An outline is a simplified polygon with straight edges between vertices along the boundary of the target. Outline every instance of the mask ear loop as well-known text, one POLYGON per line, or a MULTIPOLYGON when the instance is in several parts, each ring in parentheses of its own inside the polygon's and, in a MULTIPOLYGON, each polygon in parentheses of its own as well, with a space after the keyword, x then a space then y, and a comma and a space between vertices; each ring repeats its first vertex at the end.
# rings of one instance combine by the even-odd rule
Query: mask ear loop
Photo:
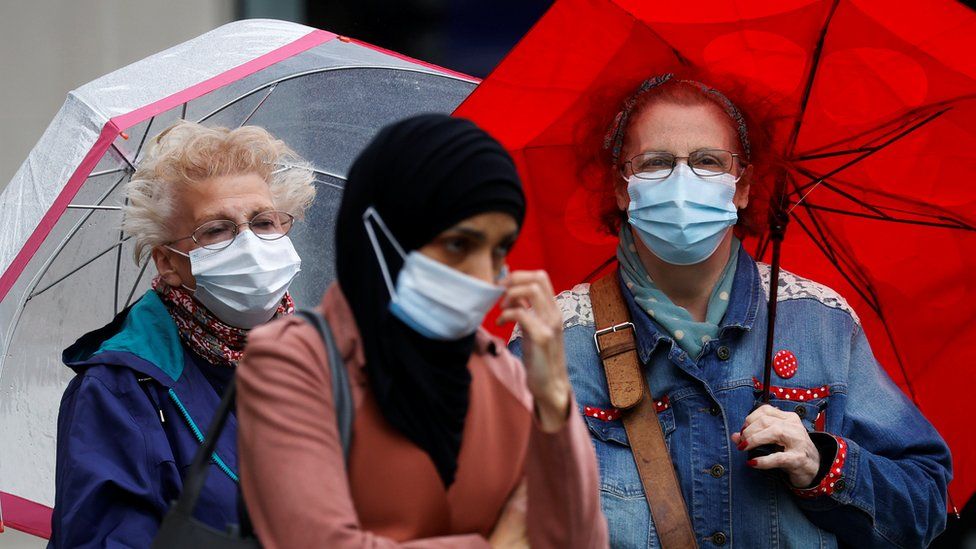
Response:
MULTIPOLYGON (((173 248, 167 244, 162 246, 163 247, 177 254, 185 257, 190 260, 190 255, 174 248, 173 248)), ((185 290, 190 292, 195 295, 196 288, 192 288, 192 289, 181 283, 180 286, 185 290)), ((160 273, 161 275, 166 274, 170 272, 175 272, 175 270, 171 270, 166 273, 160 273)))
POLYGON ((364 226, 373 248, 382 272, 384 280, 391 298, 395 302, 399 300, 387 265, 376 235, 371 223, 370 219, 374 220, 402 258, 406 260, 406 254, 398 242, 387 227, 379 214, 372 205, 364 211, 362 217, 364 226))

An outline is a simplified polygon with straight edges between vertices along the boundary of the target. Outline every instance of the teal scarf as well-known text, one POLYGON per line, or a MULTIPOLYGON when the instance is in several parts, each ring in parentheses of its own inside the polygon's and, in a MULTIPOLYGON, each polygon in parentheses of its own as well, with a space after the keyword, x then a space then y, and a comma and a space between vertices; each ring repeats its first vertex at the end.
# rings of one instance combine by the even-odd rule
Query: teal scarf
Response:
POLYGON ((675 305, 654 283, 641 261, 637 252, 630 227, 626 225, 621 228, 617 256, 623 281, 633 295, 638 306, 671 335, 680 347, 696 360, 700 355, 704 344, 718 336, 719 325, 728 307, 730 294, 734 278, 740 242, 733 235, 730 257, 709 299, 705 322, 696 322, 685 308, 675 305))

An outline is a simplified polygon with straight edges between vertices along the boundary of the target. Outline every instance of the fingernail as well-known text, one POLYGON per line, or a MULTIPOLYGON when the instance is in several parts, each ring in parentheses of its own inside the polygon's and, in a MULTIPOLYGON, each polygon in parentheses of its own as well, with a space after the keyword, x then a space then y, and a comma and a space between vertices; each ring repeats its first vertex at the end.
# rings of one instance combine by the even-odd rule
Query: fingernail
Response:
POLYGON ((738 450, 744 450, 748 445, 747 441, 745 439, 741 439, 737 446, 738 450))
POLYGON ((757 464, 757 460, 755 459, 751 459, 746 462, 746 465, 750 467, 755 467, 757 464))

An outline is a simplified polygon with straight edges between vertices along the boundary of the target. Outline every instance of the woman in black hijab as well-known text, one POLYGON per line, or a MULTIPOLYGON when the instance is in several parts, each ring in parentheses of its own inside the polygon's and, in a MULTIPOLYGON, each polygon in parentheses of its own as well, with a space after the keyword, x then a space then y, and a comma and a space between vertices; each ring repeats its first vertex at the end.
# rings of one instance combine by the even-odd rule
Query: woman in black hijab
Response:
POLYGON ((505 259, 517 236, 526 209, 523 191, 511 158, 497 142, 470 122, 441 115, 421 115, 384 128, 361 154, 350 171, 336 230, 338 281, 325 294, 321 311, 331 326, 350 376, 356 412, 351 449, 345 463, 336 423, 326 351, 316 330, 294 317, 253 332, 238 376, 242 486, 258 535, 266 547, 448 546, 453 547, 601 547, 607 544, 606 524, 599 510, 597 469, 586 429, 575 407, 565 367, 561 317, 545 272, 506 272, 505 259), (525 339, 525 365, 509 353, 503 342, 478 327, 496 302, 502 310, 497 322, 519 322, 525 339))

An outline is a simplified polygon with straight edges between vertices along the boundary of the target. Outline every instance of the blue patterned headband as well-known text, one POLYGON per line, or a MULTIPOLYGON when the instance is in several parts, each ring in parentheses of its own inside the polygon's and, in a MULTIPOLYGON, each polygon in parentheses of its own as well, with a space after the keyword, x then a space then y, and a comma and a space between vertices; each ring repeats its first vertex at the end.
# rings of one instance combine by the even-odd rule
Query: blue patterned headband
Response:
MULTIPOLYGON (((674 73, 665 73, 665 74, 647 79, 641 85, 624 103, 623 109, 617 114, 605 137, 603 146, 605 150, 612 148, 613 165, 618 163, 623 143, 625 130, 627 123, 639 97, 646 92, 674 79, 674 73)), ((677 82, 690 84, 698 88, 703 92, 718 100, 728 115, 736 124, 739 137, 746 159, 751 159, 751 149, 746 124, 740 111, 723 93, 700 82, 689 80, 674 80, 677 82)))

